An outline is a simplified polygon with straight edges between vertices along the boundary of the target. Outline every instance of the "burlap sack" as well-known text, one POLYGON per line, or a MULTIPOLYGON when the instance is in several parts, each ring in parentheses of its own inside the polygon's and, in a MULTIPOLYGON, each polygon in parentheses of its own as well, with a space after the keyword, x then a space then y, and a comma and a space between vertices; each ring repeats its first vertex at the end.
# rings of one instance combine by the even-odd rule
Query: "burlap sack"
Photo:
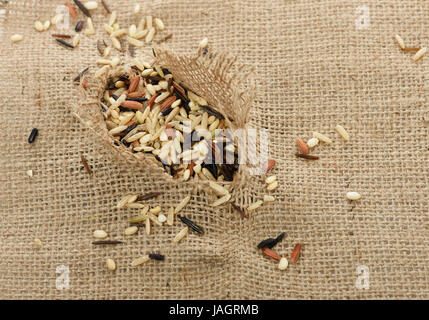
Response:
MULTIPOLYGON (((251 126, 270 130, 270 155, 278 161, 275 171, 279 184, 274 203, 265 205, 246 221, 229 208, 212 209, 208 205, 214 197, 187 184, 180 188, 155 179, 139 166, 118 161, 107 147, 94 138, 94 134, 71 115, 77 96, 72 80, 80 70, 97 60, 96 40, 105 34, 100 24, 106 20, 102 7, 93 14, 98 35, 83 38, 77 50, 67 50, 57 45, 48 33, 35 33, 33 20, 51 18, 61 1, 2 1, 0 10, 2 99, 0 139, 0 298, 39 299, 128 299, 251 298, 268 299, 313 298, 368 299, 429 298, 428 139, 427 75, 428 57, 415 64, 409 54, 401 52, 391 37, 399 33, 410 47, 428 45, 428 5, 425 1, 395 0, 356 2, 337 0, 321 1, 195 1, 169 0, 155 3, 144 11, 162 18, 173 37, 168 44, 182 54, 194 52, 199 41, 206 35, 213 50, 226 51, 256 69, 258 94, 251 112, 251 126), (117 201, 125 192, 161 191, 164 196, 149 202, 167 207, 176 205, 185 194, 193 193, 185 215, 201 224, 207 230, 204 236, 190 234, 178 247, 171 244, 172 237, 182 226, 177 222, 173 227, 156 228, 151 236, 139 235, 125 239, 123 231, 134 211, 114 208, 117 201), (288 256, 296 241, 304 244, 299 262, 281 273, 274 262, 263 257, 256 248, 258 241, 283 231, 288 235, 275 248, 279 254, 288 256), (313 130, 329 134, 335 142, 329 146, 319 146, 313 151, 321 160, 309 162, 295 158, 294 137, 309 138, 313 130), (105 248, 92 246, 92 231, 99 228, 106 229, 112 238, 123 239, 125 244, 105 248), (151 262, 140 268, 130 268, 130 262, 134 257, 156 250, 166 255, 166 262, 151 262), (335 124, 343 124, 351 134, 351 141, 345 144, 334 131, 335 124), (348 190, 360 191, 362 199, 353 204, 344 199, 348 190), (105 268, 105 257, 115 258, 119 269, 113 273, 105 268), (80 153, 84 154, 93 170, 93 176, 86 174, 80 161, 80 153), (40 128, 35 144, 29 145, 26 140, 33 127, 40 128), (25 35, 22 43, 12 44, 8 38, 16 32, 25 35), (41 238, 43 245, 39 250, 33 244, 34 238, 41 238), (35 173, 31 179, 25 173, 29 168, 35 173)), ((266 193, 262 177, 253 177, 233 195, 237 203, 244 206, 266 193)), ((127 25, 137 20, 131 13, 135 2, 107 1, 120 15, 120 24, 127 25)))
MULTIPOLYGON (((236 129, 245 129, 249 119, 250 107, 255 95, 254 79, 251 77, 252 69, 243 65, 237 65, 236 58, 223 54, 217 54, 213 52, 203 54, 200 48, 194 55, 178 55, 172 49, 162 45, 152 50, 156 58, 145 55, 139 55, 138 59, 149 61, 168 69, 174 75, 174 79, 187 88, 201 96, 213 107, 224 116, 227 128, 236 129)), ((79 90, 83 96, 76 102, 73 113, 82 123, 90 128, 94 134, 98 136, 114 150, 116 154, 131 163, 135 163, 148 171, 149 175, 154 175, 156 179, 162 179, 172 183, 172 177, 165 171, 160 162, 155 159, 153 155, 148 155, 144 153, 133 153, 122 144, 117 144, 108 132, 102 112, 100 102, 109 82, 116 77, 123 76, 130 79, 136 74, 133 70, 135 58, 125 57, 122 65, 112 69, 101 77, 94 79, 93 89, 88 92, 79 85, 79 90)), ((234 176, 233 185, 239 184, 242 179, 248 178, 248 172, 244 164, 234 176)), ((80 77, 80 82, 87 78, 86 73, 80 77)))

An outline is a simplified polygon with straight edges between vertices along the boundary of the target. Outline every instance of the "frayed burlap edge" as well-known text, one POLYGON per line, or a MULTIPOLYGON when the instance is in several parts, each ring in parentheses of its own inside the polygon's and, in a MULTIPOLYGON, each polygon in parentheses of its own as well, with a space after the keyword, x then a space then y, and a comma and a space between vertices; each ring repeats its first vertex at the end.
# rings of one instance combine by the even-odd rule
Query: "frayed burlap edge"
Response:
MULTIPOLYGON (((170 48, 162 45, 154 48, 156 56, 154 63, 166 68, 173 74, 175 79, 197 94, 206 99, 210 106, 225 116, 227 126, 233 129, 240 128, 245 129, 250 119, 251 104, 256 95, 256 87, 253 75, 253 69, 237 62, 237 58, 228 56, 227 54, 210 52, 204 54, 200 49, 196 55, 179 55, 170 48)), ((107 84, 109 80, 120 75, 130 75, 132 71, 133 61, 127 61, 126 63, 110 70, 96 81, 95 90, 89 95, 80 87, 81 100, 74 105, 73 115, 111 148, 115 150, 114 155, 116 159, 120 159, 147 169, 150 174, 167 181, 174 180, 153 156, 148 156, 143 153, 134 153, 121 144, 115 144, 115 140, 109 135, 101 109, 101 101, 107 84)), ((239 187, 249 174, 248 168, 244 165, 240 165, 239 171, 234 175, 233 188, 239 187)))

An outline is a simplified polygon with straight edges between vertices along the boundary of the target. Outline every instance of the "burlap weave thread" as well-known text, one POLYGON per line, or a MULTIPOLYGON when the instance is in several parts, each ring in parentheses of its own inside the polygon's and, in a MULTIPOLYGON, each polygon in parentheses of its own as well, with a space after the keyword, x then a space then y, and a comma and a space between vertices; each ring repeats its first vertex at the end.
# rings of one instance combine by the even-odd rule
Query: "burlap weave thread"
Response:
MULTIPOLYGON (((273 193, 277 201, 263 206, 246 221, 229 208, 214 209, 209 206, 215 197, 190 183, 179 188, 156 178, 139 166, 120 160, 88 129, 71 115, 78 96, 72 79, 89 64, 92 73, 97 59, 96 40, 105 35, 102 25, 107 19, 101 6, 93 13, 97 36, 83 37, 77 50, 68 50, 58 45, 50 35, 53 31, 38 34, 33 27, 33 21, 50 19, 63 1, 0 1, 1 73, 0 143, 0 298, 7 299, 198 299, 324 299, 429 298, 429 182, 427 76, 429 56, 414 64, 410 54, 401 52, 392 37, 399 33, 410 46, 429 46, 429 2, 408 0, 354 1, 336 0, 220 1, 168 0, 151 3, 144 11, 162 18, 168 28, 156 40, 171 32, 174 36, 166 43, 180 54, 194 53, 201 38, 208 36, 212 50, 222 51, 255 68, 257 95, 249 115, 251 127, 268 129, 270 136, 270 155, 278 161, 274 172, 279 180, 279 189, 273 193), (159 191, 166 196, 148 203, 174 207, 188 192, 194 194, 185 215, 201 224, 207 232, 203 237, 191 233, 179 246, 173 246, 170 241, 182 226, 158 228, 148 237, 143 233, 127 239, 122 235, 128 220, 136 211, 114 208, 123 193, 159 191), (304 243, 301 259, 283 272, 277 271, 275 262, 262 257, 256 246, 259 241, 284 231, 288 234, 275 251, 288 257, 296 241, 304 243), (330 135, 334 142, 331 146, 319 146, 313 151, 321 160, 310 162, 295 158, 294 137, 310 138, 312 130, 330 135), (124 245, 104 248, 91 245, 94 229, 105 229, 113 238, 126 240, 124 245), (167 255, 164 263, 151 262, 140 268, 130 268, 130 260, 153 250, 167 255), (56 288, 58 265, 69 269, 70 287, 64 291, 56 288), (358 266, 368 266, 370 289, 357 289, 358 266), (366 30, 355 27, 360 5, 368 8, 370 22, 366 30), (333 129, 340 123, 350 132, 351 141, 345 144, 333 129), (361 192, 363 198, 354 204, 346 200, 345 193, 350 190, 361 192), (104 267, 107 256, 115 259, 119 269, 113 273, 104 267), (87 175, 79 159, 84 154, 93 170, 93 176, 87 175), (27 144, 27 137, 33 127, 40 128, 35 144, 27 144), (25 35, 22 42, 13 45, 9 39, 15 32, 25 35), (40 238, 44 245, 38 250, 33 244, 34 238, 40 238), (25 174, 29 168, 35 173, 32 179, 25 174)), ((234 193, 235 201, 243 207, 266 194, 262 177, 254 176, 234 193)), ((139 20, 131 14, 135 1, 107 1, 111 8, 118 11, 120 24, 126 26, 139 20)))

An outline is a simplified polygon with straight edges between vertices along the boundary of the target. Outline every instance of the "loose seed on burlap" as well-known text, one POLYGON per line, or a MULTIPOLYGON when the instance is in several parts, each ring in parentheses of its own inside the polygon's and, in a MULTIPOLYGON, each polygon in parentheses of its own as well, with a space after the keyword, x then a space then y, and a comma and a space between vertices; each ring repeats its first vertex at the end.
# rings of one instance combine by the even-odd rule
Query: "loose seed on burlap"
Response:
POLYGON ((144 263, 145 263, 150 260, 149 255, 144 255, 144 256, 137 258, 131 262, 131 266, 134 267, 135 267, 144 263))
POLYGON ((91 15, 88 10, 81 2, 82 1, 77 0, 73 0, 78 7, 87 17, 91 17, 91 15))
POLYGON ((72 48, 73 50, 74 46, 73 45, 60 38, 56 38, 55 40, 60 44, 68 48, 72 48))
POLYGON ((28 143, 33 143, 35 141, 36 137, 38 134, 38 130, 37 128, 33 128, 28 138, 28 143))
POLYGON ((309 152, 309 148, 307 144, 301 139, 300 138, 296 138, 296 143, 298 147, 303 154, 308 154, 309 152))
POLYGON ((183 239, 187 234, 189 229, 188 227, 184 227, 175 237, 173 240, 174 243, 177 243, 183 239))
POLYGON ((107 237, 107 233, 103 230, 95 230, 93 234, 94 237, 98 239, 102 239, 107 237))
POLYGON ((290 261, 292 263, 294 263, 299 259, 302 246, 302 244, 301 243, 297 243, 294 248, 291 254, 290 261))
POLYGON ((286 270, 288 266, 288 262, 287 258, 283 257, 280 260, 280 261, 278 265, 278 269, 281 270, 286 270))
POLYGON ((346 197, 347 199, 352 200, 357 200, 361 198, 361 195, 359 193, 355 192, 347 192, 346 197))
POLYGON ((300 153, 297 153, 295 154, 296 156, 297 157, 309 160, 317 160, 320 158, 317 156, 304 154, 300 153))
POLYGON ((106 259, 106 265, 108 269, 108 270, 112 271, 116 270, 116 264, 114 260, 110 258, 106 259))
POLYGON ((199 226, 195 223, 189 219, 183 216, 179 216, 181 215, 178 216, 181 221, 193 230, 199 234, 204 234, 204 232, 203 228, 199 226))
POLYGON ((92 242, 92 244, 97 245, 113 245, 120 244, 124 243, 122 241, 114 240, 99 240, 101 241, 96 241, 92 242))
POLYGON ((165 256, 160 254, 155 253, 151 253, 150 255, 149 253, 149 258, 153 260, 163 261, 165 260, 165 256))
POLYGON ((273 258, 274 259, 279 260, 282 258, 279 255, 272 250, 266 247, 262 248, 262 253, 268 256, 269 257, 273 258))
POLYGON ((244 210, 237 205, 233 203, 231 203, 231 205, 235 211, 237 211, 242 217, 247 219, 249 218, 247 214, 246 214, 244 210))

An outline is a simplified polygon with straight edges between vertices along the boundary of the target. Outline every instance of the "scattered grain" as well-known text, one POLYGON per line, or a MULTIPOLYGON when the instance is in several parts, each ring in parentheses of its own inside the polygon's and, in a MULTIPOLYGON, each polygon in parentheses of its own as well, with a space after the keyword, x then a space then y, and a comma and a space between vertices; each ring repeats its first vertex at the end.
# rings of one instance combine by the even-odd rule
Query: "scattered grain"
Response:
POLYGON ((15 43, 23 40, 23 36, 19 34, 15 34, 13 35, 12 35, 10 39, 11 39, 11 41, 15 43))
POLYGON ((324 142, 328 144, 331 144, 332 142, 332 140, 328 137, 327 136, 322 134, 318 132, 313 132, 313 138, 316 138, 320 141, 324 142))
POLYGON ((341 137, 342 136, 345 141, 349 141, 350 139, 350 137, 348 133, 341 125, 337 125, 335 128, 338 133, 339 133, 341 137))
POLYGON ((189 202, 191 198, 189 195, 185 197, 179 204, 175 209, 174 212, 176 214, 180 212, 189 202))
POLYGON ((286 270, 288 266, 288 262, 287 258, 283 257, 280 260, 280 261, 278 265, 278 269, 281 270, 286 270))
POLYGON ((188 227, 184 227, 175 237, 173 240, 174 243, 177 243, 183 239, 187 234, 189 230, 189 228, 188 227))
POLYGON ((260 207, 263 203, 263 201, 261 200, 257 200, 257 201, 253 203, 247 207, 247 211, 253 211, 260 207))
POLYGON ((315 138, 312 138, 307 141, 307 145, 309 148, 313 148, 319 143, 319 139, 315 138))
POLYGON ((405 48, 405 44, 403 39, 397 34, 395 35, 395 39, 400 48, 403 49, 405 48))
POLYGON ((264 195, 264 197, 263 201, 266 202, 273 202, 275 201, 275 197, 270 195, 264 195))
POLYGON ((347 199, 352 200, 357 200, 361 198, 361 195, 359 193, 355 192, 347 192, 346 197, 347 199))
POLYGON ((103 239, 107 237, 107 233, 103 230, 95 230, 93 234, 94 237, 98 239, 103 239))
POLYGON ((142 256, 133 260, 131 263, 131 266, 134 267, 135 267, 144 263, 145 263, 150 260, 149 255, 145 255, 143 256, 142 256))
POLYGON ((138 227, 136 226, 133 226, 126 228, 124 232, 125 235, 132 235, 138 232, 138 227))
POLYGON ((116 264, 114 260, 110 258, 107 258, 106 261, 106 265, 108 269, 108 270, 112 271, 116 270, 116 264))
POLYGON ((413 60, 416 62, 420 60, 426 53, 427 52, 427 48, 425 47, 423 48, 422 48, 418 51, 417 52, 413 57, 413 60))
POLYGON ((38 21, 36 21, 34 25, 35 29, 40 32, 44 31, 44 27, 42 22, 38 21))

